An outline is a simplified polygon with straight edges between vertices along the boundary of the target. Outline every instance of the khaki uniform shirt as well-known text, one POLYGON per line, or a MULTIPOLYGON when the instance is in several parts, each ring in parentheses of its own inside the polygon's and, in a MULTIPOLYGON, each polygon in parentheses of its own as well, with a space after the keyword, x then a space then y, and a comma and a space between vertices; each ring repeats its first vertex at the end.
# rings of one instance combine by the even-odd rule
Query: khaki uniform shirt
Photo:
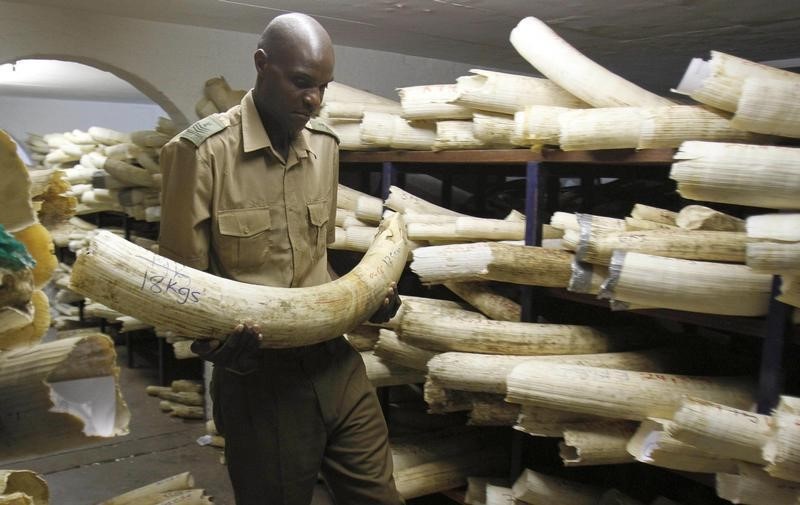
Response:
POLYGON ((280 287, 300 287, 318 285, 331 280, 327 271, 327 243, 333 242, 338 178, 338 139, 323 125, 312 120, 291 144, 286 160, 273 147, 257 112, 251 91, 232 109, 197 122, 165 145, 161 153, 162 191, 160 253, 182 264, 242 282, 280 287))

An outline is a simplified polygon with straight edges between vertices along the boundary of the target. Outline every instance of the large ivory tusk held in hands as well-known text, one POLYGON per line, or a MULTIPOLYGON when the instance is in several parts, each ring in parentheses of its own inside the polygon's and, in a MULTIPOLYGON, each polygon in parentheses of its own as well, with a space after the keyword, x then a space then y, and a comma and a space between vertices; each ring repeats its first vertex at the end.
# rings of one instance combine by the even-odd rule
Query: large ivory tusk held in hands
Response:
POLYGON ((280 348, 308 345, 331 339, 352 329, 368 319, 382 304, 390 284, 397 281, 405 265, 408 252, 401 215, 397 215, 384 224, 360 263, 351 272, 336 280, 319 286, 299 288, 281 288, 253 285, 220 278, 176 263, 106 232, 99 233, 76 261, 71 278, 71 289, 120 311, 160 328, 193 338, 208 337, 222 339, 239 323, 249 321, 259 325, 264 335, 263 347, 280 348))

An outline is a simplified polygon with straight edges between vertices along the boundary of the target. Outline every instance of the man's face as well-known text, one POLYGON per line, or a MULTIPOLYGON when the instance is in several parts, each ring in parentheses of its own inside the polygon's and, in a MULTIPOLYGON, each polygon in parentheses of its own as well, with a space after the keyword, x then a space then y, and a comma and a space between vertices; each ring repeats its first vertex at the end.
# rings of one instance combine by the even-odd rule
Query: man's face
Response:
POLYGON ((331 51, 292 47, 279 51, 275 51, 263 58, 263 64, 258 66, 259 55, 256 56, 259 78, 256 84, 256 99, 260 112, 267 115, 266 120, 287 132, 292 139, 301 131, 311 116, 319 110, 327 85, 333 78, 333 56, 331 51))

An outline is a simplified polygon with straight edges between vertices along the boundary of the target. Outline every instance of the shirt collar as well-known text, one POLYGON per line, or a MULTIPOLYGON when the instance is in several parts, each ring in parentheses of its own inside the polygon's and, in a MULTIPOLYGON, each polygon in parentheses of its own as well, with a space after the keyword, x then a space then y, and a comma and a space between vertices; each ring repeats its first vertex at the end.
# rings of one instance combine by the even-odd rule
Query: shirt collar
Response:
POLYGON ((253 92, 251 89, 244 97, 241 102, 243 146, 245 152, 250 152, 269 147, 271 147, 271 142, 262 123, 254 102, 252 94, 253 92))
MULTIPOLYGON (((244 151, 249 153, 261 149, 268 148, 274 152, 271 141, 264 127, 255 105, 252 94, 254 94, 252 88, 244 97, 241 102, 243 145, 244 151)), ((292 143, 290 148, 294 151, 298 159, 307 158, 309 152, 315 156, 317 155, 310 147, 310 133, 305 127, 292 143)))

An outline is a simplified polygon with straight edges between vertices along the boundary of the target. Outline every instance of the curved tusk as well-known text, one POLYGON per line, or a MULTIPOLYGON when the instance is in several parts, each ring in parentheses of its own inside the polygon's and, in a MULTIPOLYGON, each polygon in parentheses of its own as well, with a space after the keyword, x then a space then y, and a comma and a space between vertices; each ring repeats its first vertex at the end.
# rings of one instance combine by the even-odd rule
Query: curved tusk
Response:
POLYGON ((281 288, 248 284, 220 278, 176 263, 106 232, 99 233, 76 261, 71 275, 71 289, 149 324, 192 338, 206 337, 223 339, 241 322, 249 321, 260 326, 264 336, 263 347, 282 348, 314 344, 339 336, 368 319, 383 302, 389 285, 398 280, 406 262, 408 251, 401 215, 397 215, 384 223, 362 260, 352 271, 337 280, 313 287, 281 288))
POLYGON ((510 41, 519 54, 544 75, 573 95, 595 107, 654 106, 673 105, 671 101, 643 89, 606 69, 588 58, 566 42, 543 22, 534 17, 525 17, 511 32, 510 41))

